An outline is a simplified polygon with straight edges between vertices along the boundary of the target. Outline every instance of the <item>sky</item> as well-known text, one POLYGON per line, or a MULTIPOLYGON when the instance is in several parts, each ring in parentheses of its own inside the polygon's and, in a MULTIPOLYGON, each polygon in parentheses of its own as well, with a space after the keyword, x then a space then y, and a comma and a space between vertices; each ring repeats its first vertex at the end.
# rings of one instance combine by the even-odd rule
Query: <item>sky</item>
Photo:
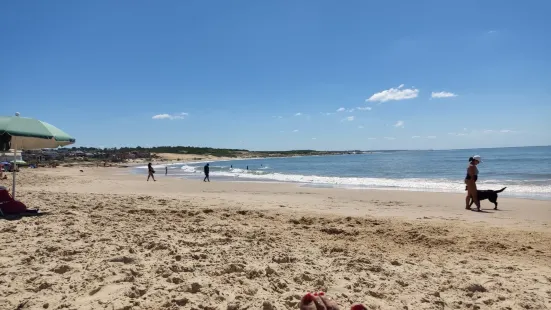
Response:
POLYGON ((51 123, 75 137, 77 146, 103 147, 181 145, 268 150, 310 149, 327 150, 360 149, 443 149, 543 145, 551 145, 551 0, 518 1, 357 0, 339 1, 316 0, 240 1, 212 0, 161 1, 123 0, 66 1, 0 1, 0 114, 12 115, 16 112, 51 123))

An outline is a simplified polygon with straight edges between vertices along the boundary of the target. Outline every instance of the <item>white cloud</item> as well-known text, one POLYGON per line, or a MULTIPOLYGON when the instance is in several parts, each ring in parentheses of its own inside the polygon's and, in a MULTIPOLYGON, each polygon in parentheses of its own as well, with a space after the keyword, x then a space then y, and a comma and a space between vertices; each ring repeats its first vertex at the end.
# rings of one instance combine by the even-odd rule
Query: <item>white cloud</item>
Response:
POLYGON ((342 120, 345 121, 354 121, 355 117, 353 116, 349 116, 344 119, 342 120))
POLYGON ((394 125, 394 127, 401 128, 405 127, 404 126, 404 121, 398 120, 400 121, 397 121, 394 125))
POLYGON ((384 137, 384 139, 390 140, 394 140, 397 138, 391 137, 384 137))
POLYGON ((369 136, 368 140, 375 140, 378 138, 370 137, 369 136))
MULTIPOLYGON (((496 133, 517 133, 518 131, 511 130, 509 129, 504 129, 498 130, 486 129, 488 130, 484 130, 481 132, 487 134, 496 133)), ((480 133, 480 131, 473 130, 472 134, 475 134, 480 133)))
POLYGON ((313 137, 315 138, 312 138, 312 140, 316 140, 318 138, 313 137))
POLYGON ((357 107, 356 109, 360 111, 369 111, 373 109, 370 107, 357 107))
POLYGON ((456 97, 459 95, 449 92, 442 91, 440 92, 432 92, 431 94, 431 98, 445 98, 456 97))
POLYGON ((155 115, 151 118, 154 119, 170 119, 171 116, 168 114, 157 114, 159 115, 155 115))
POLYGON ((177 114, 161 114, 155 115, 151 118, 153 119, 158 120, 166 119, 171 120, 183 119, 189 115, 188 113, 179 113, 177 114))
POLYGON ((278 119, 282 119, 282 116, 271 116, 274 118, 278 119))
POLYGON ((338 109, 337 108, 336 112, 350 112, 350 113, 355 111, 355 108, 345 109, 347 108, 342 107, 338 109))
POLYGON ((293 131, 293 132, 297 132, 300 131, 296 129, 294 130, 293 131))
POLYGON ((496 130, 492 129, 480 130, 473 130, 469 132, 468 133, 467 128, 463 128, 463 132, 452 132, 448 133, 448 135, 455 136, 466 136, 470 135, 491 134, 495 134, 502 133, 506 134, 511 133, 517 133, 518 131, 507 129, 496 130))
POLYGON ((335 114, 334 113, 326 112, 328 113, 322 112, 320 112, 320 114, 328 116, 331 115, 335 114))
POLYGON ((436 139, 436 136, 427 136, 427 139, 436 139))
POLYGON ((294 115, 295 116, 300 116, 303 114, 299 112, 294 115))
POLYGON ((399 100, 412 99, 417 97, 419 93, 419 90, 414 88, 404 88, 404 84, 402 84, 397 88, 391 88, 374 94, 369 98, 365 101, 372 102, 377 102, 381 103, 393 100, 399 100))
POLYGON ((418 139, 422 137, 419 136, 412 136, 412 139, 418 139))
POLYGON ((486 33, 490 34, 495 34, 498 32, 495 30, 491 30, 486 33))
POLYGON ((363 129, 365 127, 361 125, 357 127, 359 128, 357 129, 363 129))

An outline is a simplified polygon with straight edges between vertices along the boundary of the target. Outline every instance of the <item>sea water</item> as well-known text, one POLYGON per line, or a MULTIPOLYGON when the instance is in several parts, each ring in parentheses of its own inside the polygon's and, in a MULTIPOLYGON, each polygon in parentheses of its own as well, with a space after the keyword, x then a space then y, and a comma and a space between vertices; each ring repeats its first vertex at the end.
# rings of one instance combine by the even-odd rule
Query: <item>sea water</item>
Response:
MULTIPOLYGON (((484 149, 424 151, 384 151, 361 154, 255 159, 250 159, 210 162, 210 173, 211 181, 289 182, 310 186, 329 187, 341 187, 353 189, 382 189, 464 193, 465 186, 464 182, 469 156, 481 155, 483 161, 478 167, 480 172, 477 184, 480 189, 493 189, 508 188, 500 195, 507 196, 551 200, 551 146, 538 147, 492 148, 484 149)), ((168 165, 168 176, 202 180, 204 161, 194 163, 180 163, 168 165)), ((164 173, 165 165, 157 165, 158 174, 164 173)), ((144 166, 135 168, 134 172, 145 173, 144 166)))

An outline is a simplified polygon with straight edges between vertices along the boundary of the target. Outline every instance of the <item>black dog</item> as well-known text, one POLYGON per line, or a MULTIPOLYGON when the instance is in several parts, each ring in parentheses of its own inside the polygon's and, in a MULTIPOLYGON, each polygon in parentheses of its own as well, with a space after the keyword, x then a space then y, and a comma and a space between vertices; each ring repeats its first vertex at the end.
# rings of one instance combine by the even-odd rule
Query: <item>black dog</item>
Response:
MULTIPOLYGON (((504 191, 507 187, 505 187, 501 189, 496 191, 494 190, 478 190, 477 192, 477 196, 480 202, 481 201, 487 199, 491 202, 494 203, 495 207, 494 210, 497 210, 498 202, 497 204, 498 193, 500 193, 504 191)), ((471 200, 469 207, 470 208, 474 202, 474 200, 471 200)))

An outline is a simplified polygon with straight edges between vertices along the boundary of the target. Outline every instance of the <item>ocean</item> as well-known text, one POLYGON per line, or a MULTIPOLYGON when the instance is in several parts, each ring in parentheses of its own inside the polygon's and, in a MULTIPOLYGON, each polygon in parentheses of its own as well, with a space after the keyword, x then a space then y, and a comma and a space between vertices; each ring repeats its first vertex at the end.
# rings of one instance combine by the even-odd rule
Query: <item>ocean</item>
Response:
MULTIPOLYGON (((479 189, 498 189, 508 187, 500 196, 551 200, 551 145, 542 147, 526 147, 425 151, 385 151, 362 154, 256 159, 251 159, 210 162, 211 181, 291 182, 306 186, 327 187, 339 187, 353 189, 381 189, 464 193, 464 180, 469 156, 481 155, 483 162, 478 166, 480 171, 478 185, 479 189)), ((179 163, 168 165, 168 175, 172 177, 188 178, 202 180, 203 162, 195 163, 179 163)), ((164 174, 165 165, 156 165, 157 174, 164 174)), ((133 169, 138 173, 146 173, 144 166, 133 169)))

